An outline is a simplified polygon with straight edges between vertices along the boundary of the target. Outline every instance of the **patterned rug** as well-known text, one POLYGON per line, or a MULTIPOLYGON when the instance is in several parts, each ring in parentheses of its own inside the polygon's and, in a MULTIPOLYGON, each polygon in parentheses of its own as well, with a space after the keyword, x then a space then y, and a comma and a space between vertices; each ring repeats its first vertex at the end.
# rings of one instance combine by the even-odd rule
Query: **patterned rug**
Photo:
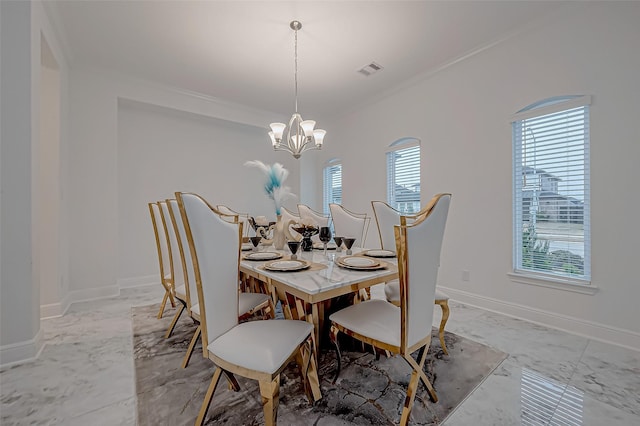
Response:
MULTIPOLYGON (((374 355, 358 350, 360 345, 353 345, 352 349, 342 351, 342 368, 338 382, 332 385, 336 364, 335 351, 328 349, 320 351, 319 372, 323 398, 311 406, 306 399, 295 362, 286 368, 281 377, 280 402, 278 413, 278 425, 389 425, 398 424, 411 371, 407 363, 400 356, 376 360, 374 355)), ((179 368, 196 325, 186 316, 179 321, 172 337, 164 340, 164 334, 175 311, 168 310, 160 321, 156 317, 159 305, 132 308, 133 339, 136 379, 138 425, 193 425, 214 371, 214 363, 202 357, 201 344, 197 345, 189 365, 186 369, 179 368)), ((437 403, 431 403, 423 384, 419 385, 410 420, 411 425, 438 425, 507 357, 505 353, 448 332, 444 337, 450 355, 442 352, 435 328, 424 370, 433 384, 439 399, 437 403)), ((259 387, 257 382, 236 376, 241 387, 240 393, 229 390, 223 378, 218 386, 206 418, 206 425, 264 425, 259 387)))

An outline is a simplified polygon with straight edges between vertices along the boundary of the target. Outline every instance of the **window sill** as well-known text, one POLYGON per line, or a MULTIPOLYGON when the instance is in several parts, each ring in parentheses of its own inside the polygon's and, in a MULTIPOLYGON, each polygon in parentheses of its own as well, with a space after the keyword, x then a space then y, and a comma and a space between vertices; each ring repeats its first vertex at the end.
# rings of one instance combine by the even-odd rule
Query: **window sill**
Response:
POLYGON ((590 295, 596 294, 599 290, 599 288, 591 285, 589 281, 582 281, 567 279, 546 277, 530 274, 526 274, 518 272, 511 272, 507 274, 511 281, 522 284, 532 285, 566 291, 590 295))

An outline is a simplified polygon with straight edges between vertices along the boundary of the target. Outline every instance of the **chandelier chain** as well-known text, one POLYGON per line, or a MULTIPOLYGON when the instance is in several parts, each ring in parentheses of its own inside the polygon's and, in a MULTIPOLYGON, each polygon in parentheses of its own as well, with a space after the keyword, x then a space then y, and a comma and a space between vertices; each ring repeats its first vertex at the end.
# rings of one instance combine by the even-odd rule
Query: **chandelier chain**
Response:
POLYGON ((298 70, 298 35, 297 37, 298 29, 294 30, 295 35, 294 52, 294 59, 295 69, 294 73, 295 89, 295 111, 297 114, 298 110, 298 76, 297 78, 298 70))

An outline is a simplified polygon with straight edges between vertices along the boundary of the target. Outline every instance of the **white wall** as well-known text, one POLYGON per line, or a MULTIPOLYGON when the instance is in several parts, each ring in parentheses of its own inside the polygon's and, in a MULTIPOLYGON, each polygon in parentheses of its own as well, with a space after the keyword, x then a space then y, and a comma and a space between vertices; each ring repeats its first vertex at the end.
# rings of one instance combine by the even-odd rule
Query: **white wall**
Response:
POLYGON ((60 165, 60 136, 61 132, 60 73, 59 68, 45 39, 41 36, 42 58, 40 72, 40 130, 39 141, 37 145, 38 155, 38 164, 33 168, 38 187, 37 192, 40 198, 37 223, 39 236, 38 250, 42 253, 40 257, 40 304, 50 306, 59 304, 63 296, 63 292, 59 260, 60 256, 60 196, 61 192, 60 165))
MULTIPOLYGON (((157 255, 147 203, 174 197, 174 191, 188 191, 200 194, 212 204, 225 204, 237 211, 275 218, 273 202, 264 195, 262 174, 256 169, 244 167, 246 160, 258 159, 266 163, 285 162, 291 171, 296 161, 289 155, 274 152, 269 143, 265 130, 261 128, 129 101, 120 101, 118 111, 118 153, 117 157, 118 173, 118 281, 127 282, 151 275, 156 282, 159 276, 157 255)), ((295 193, 299 193, 295 173, 286 181, 295 193)), ((295 199, 288 203, 295 207, 295 199)))
MULTIPOLYGON (((386 199, 385 150, 391 142, 403 137, 416 137, 422 141, 422 180, 423 203, 438 191, 453 193, 440 270, 440 285, 450 289, 451 296, 463 301, 640 349, 640 316, 636 306, 640 296, 640 280, 636 274, 638 230, 637 213, 640 209, 637 187, 640 178, 636 164, 640 158, 640 132, 637 121, 640 116, 640 24, 640 3, 608 3, 584 6, 575 16, 562 16, 447 68, 374 104, 342 118, 333 129, 332 139, 347 142, 326 145, 316 164, 320 165, 329 158, 338 157, 343 160, 343 196, 346 207, 371 213, 370 199, 386 199), (592 256, 592 283, 601 290, 593 296, 511 282, 507 275, 512 269, 512 227, 511 138, 510 115, 534 102, 554 95, 588 94, 594 96, 591 111, 592 256), (470 271, 470 282, 461 281, 463 269, 470 271)), ((369 234, 369 243, 376 242, 375 234, 369 234)), ((320 181, 316 187, 320 197, 322 190, 320 181)))
POLYGON ((74 300, 118 294, 119 287, 147 283, 151 279, 159 279, 155 248, 147 205, 149 201, 169 197, 177 190, 200 191, 212 204, 225 203, 231 207, 266 214, 270 212, 270 201, 261 193, 262 179, 256 170, 243 167, 243 161, 259 159, 268 163, 278 161, 292 172, 288 182, 296 192, 299 188, 298 165, 288 154, 272 152, 265 127, 272 121, 282 121, 282 117, 114 74, 99 70, 75 68, 71 80, 71 114, 74 118, 71 129, 69 171, 73 178, 69 190, 70 216, 70 287, 74 300), (197 168, 186 163, 190 160, 196 162, 197 168))

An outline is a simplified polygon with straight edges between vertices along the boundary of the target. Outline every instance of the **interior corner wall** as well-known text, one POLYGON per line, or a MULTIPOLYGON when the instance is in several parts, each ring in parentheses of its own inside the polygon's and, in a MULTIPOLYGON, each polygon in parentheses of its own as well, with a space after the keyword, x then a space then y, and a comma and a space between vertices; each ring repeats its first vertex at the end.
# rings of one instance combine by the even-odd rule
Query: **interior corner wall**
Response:
MULTIPOLYGON (((275 162, 287 162, 289 171, 296 161, 272 150, 264 130, 256 127, 140 103, 120 101, 118 106, 117 167, 118 188, 118 281, 123 282, 143 282, 145 277, 151 276, 157 281, 159 277, 158 259, 147 203, 174 197, 175 190, 199 193, 213 205, 224 204, 237 211, 275 218, 273 203, 263 192, 264 177, 257 169, 244 166, 245 161, 257 159, 269 164, 275 162)), ((299 193, 295 172, 286 182, 295 194, 299 193)), ((295 200, 289 200, 287 205, 295 207, 295 200)))
MULTIPOLYGON (((640 173, 636 163, 640 157, 640 131, 637 122, 640 115, 640 54, 640 3, 587 4, 572 15, 560 16, 448 67, 371 105, 360 109, 336 121, 332 138, 350 142, 333 146, 328 143, 317 163, 333 157, 341 158, 343 166, 343 197, 347 208, 372 213, 369 200, 386 198, 385 151, 390 143, 402 137, 415 137, 421 140, 421 183, 423 204, 436 192, 449 192, 453 194, 441 260, 438 284, 450 290, 451 297, 476 305, 640 349, 640 316, 637 309, 640 287, 636 270, 639 229, 636 225, 640 202, 637 189, 640 173), (594 296, 511 282, 507 275, 512 269, 512 152, 510 116, 531 103, 553 96, 578 94, 592 95, 591 128, 592 284, 601 289, 594 296), (470 281, 462 281, 462 270, 469 271, 470 281)), ((373 244, 377 239, 370 233, 368 240, 373 244)))
POLYGON ((270 202, 262 192, 263 179, 257 170, 242 166, 246 160, 258 159, 268 163, 279 161, 292 173, 288 182, 295 192, 299 190, 298 165, 290 156, 272 151, 266 135, 266 123, 282 120, 270 114, 182 93, 173 89, 100 70, 77 67, 72 70, 70 81, 70 114, 73 118, 69 151, 69 174, 72 178, 69 187, 69 211, 70 286, 73 301, 117 294, 120 287, 159 281, 157 255, 147 206, 148 202, 172 197, 175 191, 198 191, 213 204, 227 204, 232 208, 275 217, 270 202))

